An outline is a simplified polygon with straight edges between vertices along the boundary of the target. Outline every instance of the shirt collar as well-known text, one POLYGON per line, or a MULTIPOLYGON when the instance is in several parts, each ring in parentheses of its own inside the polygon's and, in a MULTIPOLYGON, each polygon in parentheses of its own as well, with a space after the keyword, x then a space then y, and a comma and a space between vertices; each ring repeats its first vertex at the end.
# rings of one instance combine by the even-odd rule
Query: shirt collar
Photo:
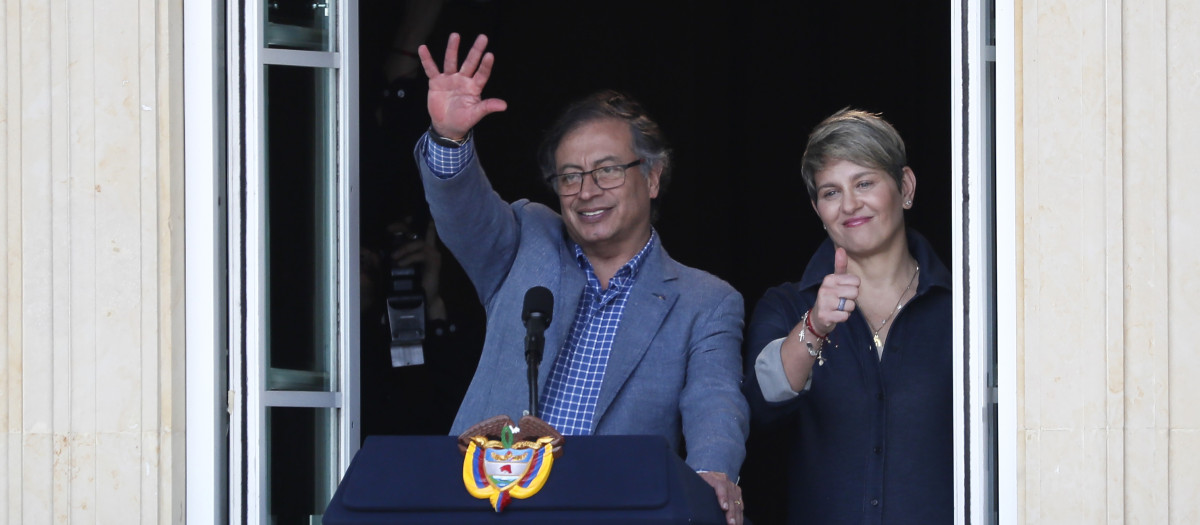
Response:
MULTIPOLYGON (((647 242, 639 252, 618 270, 610 280, 610 284, 614 283, 621 284, 626 280, 636 278, 648 255, 652 252, 657 239, 656 229, 651 228, 651 235, 647 242)), ((580 245, 574 241, 570 240, 579 267, 587 272, 590 281, 595 279, 594 269, 580 245)))

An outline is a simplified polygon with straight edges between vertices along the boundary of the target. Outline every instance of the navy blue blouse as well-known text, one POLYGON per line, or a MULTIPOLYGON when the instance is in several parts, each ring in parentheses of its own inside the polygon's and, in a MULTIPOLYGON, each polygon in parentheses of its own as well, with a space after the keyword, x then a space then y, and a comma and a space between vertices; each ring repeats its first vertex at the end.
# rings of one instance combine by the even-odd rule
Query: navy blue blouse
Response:
POLYGON ((920 233, 907 230, 908 246, 921 269, 916 295, 893 319, 882 360, 878 356, 868 324, 858 311, 834 329, 824 349, 825 365, 813 367, 810 389, 790 400, 775 403, 764 400, 754 369, 754 362, 766 344, 787 335, 811 306, 824 277, 833 272, 833 243, 827 238, 812 257, 799 283, 788 283, 769 289, 755 306, 745 340, 746 368, 744 390, 751 407, 753 425, 787 436, 779 452, 755 450, 750 454, 784 454, 788 523, 935 524, 953 522, 952 312, 951 282, 949 272, 920 233))

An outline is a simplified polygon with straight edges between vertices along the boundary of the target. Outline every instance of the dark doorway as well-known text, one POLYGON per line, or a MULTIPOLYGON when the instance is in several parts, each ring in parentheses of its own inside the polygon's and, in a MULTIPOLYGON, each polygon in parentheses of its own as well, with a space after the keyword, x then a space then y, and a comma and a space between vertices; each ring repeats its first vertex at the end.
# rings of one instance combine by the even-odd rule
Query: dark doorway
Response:
MULTIPOLYGON (((481 31, 489 35, 497 66, 484 95, 507 100, 509 111, 486 118, 476 130, 478 152, 496 189, 505 199, 532 198, 556 207, 556 198, 540 184, 533 155, 542 130, 565 103, 601 88, 616 88, 639 98, 660 123, 676 150, 676 169, 671 187, 663 194, 657 228, 673 258, 723 277, 743 293, 748 314, 767 287, 797 279, 824 234, 799 176, 799 163, 808 131, 823 118, 847 105, 882 113, 906 139, 910 164, 918 179, 916 206, 908 214, 908 224, 926 235, 949 266, 951 261, 950 4, 943 2, 888 2, 849 0, 822 2, 712 0, 708 2, 627 1, 579 2, 516 0, 460 0, 444 2, 426 41, 440 57, 448 32, 458 31, 468 43, 481 31)), ((364 163, 363 182, 364 207, 363 232, 375 228, 395 206, 421 206, 419 185, 411 171, 413 140, 429 124, 421 98, 404 117, 404 133, 372 138, 366 119, 386 88, 378 73, 386 54, 408 52, 391 46, 404 2, 362 0, 363 146, 379 148, 370 170, 364 163)), ((760 524, 778 520, 774 503, 787 499, 775 486, 774 455, 787 445, 786 436, 755 434, 742 475, 748 512, 760 524)), ((419 93, 424 78, 420 71, 408 90, 419 93)), ((363 413, 364 422, 385 415, 363 413)))

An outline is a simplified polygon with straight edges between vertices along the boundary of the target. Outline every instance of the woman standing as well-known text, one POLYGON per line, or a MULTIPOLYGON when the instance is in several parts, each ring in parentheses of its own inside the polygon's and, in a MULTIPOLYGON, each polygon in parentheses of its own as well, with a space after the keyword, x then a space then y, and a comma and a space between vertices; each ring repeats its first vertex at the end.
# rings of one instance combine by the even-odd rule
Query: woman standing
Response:
POLYGON ((811 133, 802 161, 802 173, 813 206, 829 236, 810 259, 800 281, 769 289, 755 307, 746 335, 747 370, 745 388, 755 425, 781 428, 787 437, 772 451, 753 451, 787 458, 788 521, 792 523, 951 523, 953 512, 953 480, 951 294, 949 273, 923 236, 905 226, 904 211, 913 205, 917 179, 907 164, 904 143, 892 126, 877 115, 846 108, 823 121, 811 133))

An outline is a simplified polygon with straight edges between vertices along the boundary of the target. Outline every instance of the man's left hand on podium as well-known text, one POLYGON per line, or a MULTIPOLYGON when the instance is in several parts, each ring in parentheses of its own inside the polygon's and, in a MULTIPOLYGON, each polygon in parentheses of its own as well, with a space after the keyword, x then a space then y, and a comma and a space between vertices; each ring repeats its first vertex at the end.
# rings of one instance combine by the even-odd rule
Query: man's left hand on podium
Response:
POLYGON ((703 480, 715 489, 718 503, 725 512, 727 522, 731 525, 743 525, 743 510, 744 504, 742 500, 741 488, 731 481, 724 473, 711 471, 697 472, 703 480))

